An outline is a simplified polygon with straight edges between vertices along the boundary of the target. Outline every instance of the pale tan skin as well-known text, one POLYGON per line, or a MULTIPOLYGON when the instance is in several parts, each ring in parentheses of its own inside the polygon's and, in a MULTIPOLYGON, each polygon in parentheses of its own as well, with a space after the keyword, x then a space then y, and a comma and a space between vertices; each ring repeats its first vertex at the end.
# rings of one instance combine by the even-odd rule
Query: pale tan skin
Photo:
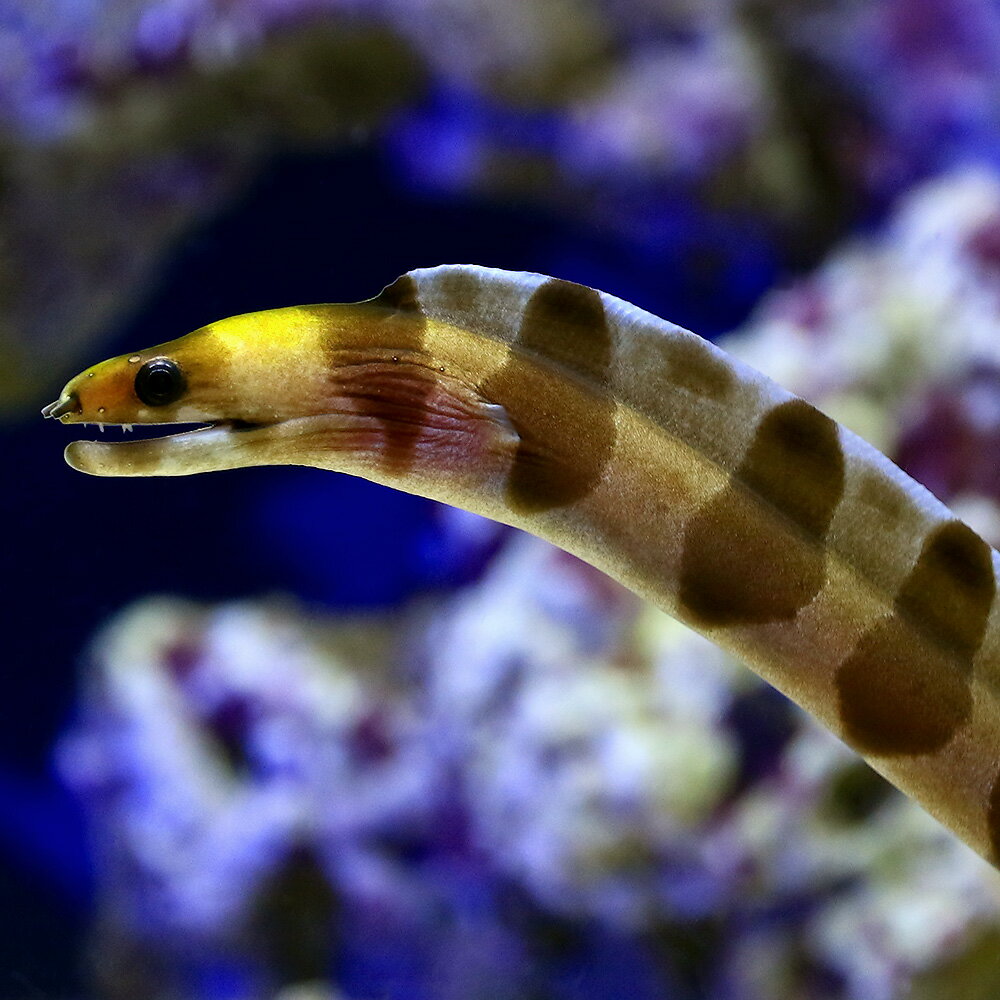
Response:
POLYGON ((104 362, 74 378, 45 413, 66 422, 140 423, 213 422, 215 426, 164 438, 123 443, 73 442, 65 454, 72 467, 96 475, 181 475, 254 465, 300 464, 346 472, 468 509, 541 536, 595 565, 738 656, 862 753, 872 765, 996 865, 1000 854, 1000 614, 995 590, 1000 557, 933 497, 865 442, 761 375, 688 332, 601 292, 542 276, 467 266, 447 266, 410 272, 367 303, 289 308, 233 317, 156 348, 104 362), (152 363, 169 365, 167 401, 142 402, 136 374, 152 363))

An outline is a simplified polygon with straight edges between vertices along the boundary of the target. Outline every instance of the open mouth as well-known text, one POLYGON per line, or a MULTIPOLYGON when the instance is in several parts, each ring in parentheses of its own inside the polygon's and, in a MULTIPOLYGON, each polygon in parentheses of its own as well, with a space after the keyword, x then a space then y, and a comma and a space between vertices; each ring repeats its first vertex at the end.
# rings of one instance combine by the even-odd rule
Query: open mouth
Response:
POLYGON ((298 421, 263 424, 234 419, 185 423, 152 423, 136 424, 83 421, 79 419, 80 408, 76 398, 69 394, 42 409, 43 416, 82 428, 93 422, 101 433, 97 438, 72 441, 65 449, 65 458, 69 465, 79 471, 100 476, 172 476, 252 465, 273 463, 281 454, 280 442, 296 435, 298 421), (109 441, 108 429, 117 432, 109 441))

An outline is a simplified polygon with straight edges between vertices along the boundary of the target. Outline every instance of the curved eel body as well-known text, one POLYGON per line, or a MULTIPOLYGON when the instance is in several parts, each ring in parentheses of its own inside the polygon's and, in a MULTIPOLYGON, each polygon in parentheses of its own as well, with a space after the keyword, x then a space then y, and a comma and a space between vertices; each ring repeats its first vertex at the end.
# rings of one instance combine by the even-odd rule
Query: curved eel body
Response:
POLYGON ((65 458, 77 470, 103 476, 181 475, 255 465, 299 464, 346 472, 462 507, 532 532, 581 557, 735 654, 819 719, 994 864, 1000 863, 1000 609, 996 584, 1000 558, 982 539, 880 453, 815 408, 695 335, 602 292, 546 276, 456 265, 411 271, 365 303, 284 308, 225 319, 164 345, 101 363, 75 377, 44 413, 67 423, 157 424, 207 421, 210 426, 165 437, 120 443, 72 442, 65 458))

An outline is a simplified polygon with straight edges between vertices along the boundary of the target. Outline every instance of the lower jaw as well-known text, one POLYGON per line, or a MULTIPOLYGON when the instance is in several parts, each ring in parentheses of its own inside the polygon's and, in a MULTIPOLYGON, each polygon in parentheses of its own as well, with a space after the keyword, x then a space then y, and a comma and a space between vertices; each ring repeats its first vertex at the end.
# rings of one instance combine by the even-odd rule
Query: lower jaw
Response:
POLYGON ((64 453, 67 463, 78 471, 97 476, 175 476, 262 464, 274 464, 269 458, 283 438, 288 443, 289 433, 299 421, 265 425, 252 425, 234 421, 224 422, 164 436, 125 441, 107 442, 90 440, 70 442, 64 453))

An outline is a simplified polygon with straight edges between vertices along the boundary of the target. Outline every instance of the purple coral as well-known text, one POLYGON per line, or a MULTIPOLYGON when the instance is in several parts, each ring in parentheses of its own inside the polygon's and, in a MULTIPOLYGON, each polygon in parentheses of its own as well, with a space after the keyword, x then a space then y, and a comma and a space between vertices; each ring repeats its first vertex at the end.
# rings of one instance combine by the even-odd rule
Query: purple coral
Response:
POLYGON ((821 405, 897 460, 905 469, 972 520, 987 537, 997 540, 999 488, 988 457, 1000 447, 1000 277, 996 261, 995 234, 1000 228, 1000 183, 990 171, 966 168, 912 190, 882 234, 835 252, 814 274, 767 298, 748 325, 725 341, 728 348, 785 385, 821 405))

